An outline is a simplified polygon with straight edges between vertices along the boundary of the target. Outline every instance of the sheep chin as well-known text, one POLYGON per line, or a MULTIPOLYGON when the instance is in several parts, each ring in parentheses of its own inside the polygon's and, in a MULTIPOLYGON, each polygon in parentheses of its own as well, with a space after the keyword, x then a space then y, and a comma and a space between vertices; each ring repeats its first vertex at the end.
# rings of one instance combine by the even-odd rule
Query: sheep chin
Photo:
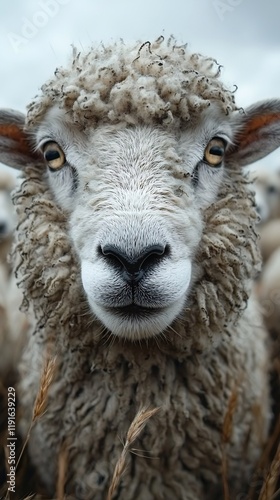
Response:
POLYGON ((168 328, 175 319, 180 315, 185 303, 185 295, 183 295, 180 300, 166 307, 160 308, 151 308, 150 311, 146 308, 140 309, 137 313, 136 311, 130 312, 126 309, 122 312, 120 309, 108 308, 95 304, 90 304, 91 308, 98 318, 109 331, 114 335, 130 341, 139 341, 161 335, 166 337, 168 328))

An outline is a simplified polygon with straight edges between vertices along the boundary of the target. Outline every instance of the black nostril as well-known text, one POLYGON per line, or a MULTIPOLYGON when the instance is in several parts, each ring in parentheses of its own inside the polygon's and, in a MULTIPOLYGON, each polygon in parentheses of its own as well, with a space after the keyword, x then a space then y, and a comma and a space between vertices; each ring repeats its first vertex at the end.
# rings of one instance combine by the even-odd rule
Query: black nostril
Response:
POLYGON ((148 268, 152 267, 158 263, 159 263, 162 258, 162 257, 166 256, 169 251, 167 245, 150 245, 152 246, 146 248, 142 254, 139 257, 135 263, 136 267, 138 265, 140 270, 145 270, 148 268))
POLYGON ((149 268, 153 267, 164 257, 169 254, 169 246, 167 245, 156 244, 145 248, 141 254, 134 258, 132 258, 115 246, 111 245, 105 245, 101 250, 102 255, 111 261, 112 264, 120 268, 123 272, 123 276, 126 281, 139 281, 143 276, 145 271, 149 268))

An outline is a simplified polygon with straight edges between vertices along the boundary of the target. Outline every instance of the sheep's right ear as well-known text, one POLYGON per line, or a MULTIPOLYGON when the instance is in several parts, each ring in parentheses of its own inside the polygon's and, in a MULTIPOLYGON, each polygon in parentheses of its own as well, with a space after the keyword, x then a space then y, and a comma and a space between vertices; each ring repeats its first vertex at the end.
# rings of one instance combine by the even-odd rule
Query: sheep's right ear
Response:
POLYGON ((43 163, 42 158, 37 152, 33 151, 29 141, 27 135, 24 131, 25 116, 21 113, 10 109, 0 109, 0 161, 8 166, 18 169, 24 169, 26 166, 34 164, 39 165, 43 163))

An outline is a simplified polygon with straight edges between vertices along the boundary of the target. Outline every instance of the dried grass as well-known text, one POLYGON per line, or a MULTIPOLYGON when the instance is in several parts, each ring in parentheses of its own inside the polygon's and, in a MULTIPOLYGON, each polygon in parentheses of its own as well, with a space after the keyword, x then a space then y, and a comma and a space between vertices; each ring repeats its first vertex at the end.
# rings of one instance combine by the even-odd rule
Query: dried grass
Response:
POLYGON ((259 500, 270 500, 274 495, 276 491, 277 483, 279 479, 280 465, 280 443, 279 445, 276 454, 271 464, 267 475, 264 481, 259 498, 259 500))
POLYGON ((39 389, 35 401, 33 411, 32 422, 34 422, 44 414, 46 407, 49 388, 54 378, 56 367, 57 360, 55 356, 54 358, 47 358, 43 368, 43 371, 41 376, 39 389))
POLYGON ((255 474, 246 499, 249 500, 273 500, 280 499, 280 489, 276 491, 277 483, 280 479, 280 464, 278 464, 278 473, 273 464, 273 462, 277 464, 277 456, 279 458, 280 436, 280 415, 274 424, 272 431, 266 443, 262 454, 255 470, 255 474), (275 478, 274 490, 272 490, 272 477, 275 478))
POLYGON ((56 494, 57 500, 64 500, 65 496, 65 488, 66 474, 68 462, 68 451, 66 443, 63 443, 60 450, 59 454, 58 463, 58 476, 56 488, 56 494))
POLYGON ((137 438, 140 434, 146 425, 149 419, 155 415, 159 410, 159 408, 150 409, 146 408, 141 408, 136 415, 129 428, 127 434, 125 443, 123 449, 115 467, 112 479, 107 496, 107 500, 113 500, 113 498, 116 493, 122 477, 125 471, 127 459, 132 444, 137 438))
POLYGON ((233 428, 233 420, 234 414, 236 410, 238 401, 238 397, 237 384, 232 391, 228 404, 223 423, 222 434, 222 480, 223 486, 224 500, 230 500, 230 494, 228 482, 228 474, 227 449, 227 444, 229 443, 232 436, 233 428))
POLYGON ((31 422, 28 430, 27 435, 22 448, 16 464, 16 469, 17 469, 25 449, 27 445, 30 438, 31 432, 36 422, 44 415, 46 408, 49 388, 55 376, 57 360, 55 356, 54 358, 47 358, 45 362, 40 380, 39 388, 34 404, 33 408, 33 412, 31 422))

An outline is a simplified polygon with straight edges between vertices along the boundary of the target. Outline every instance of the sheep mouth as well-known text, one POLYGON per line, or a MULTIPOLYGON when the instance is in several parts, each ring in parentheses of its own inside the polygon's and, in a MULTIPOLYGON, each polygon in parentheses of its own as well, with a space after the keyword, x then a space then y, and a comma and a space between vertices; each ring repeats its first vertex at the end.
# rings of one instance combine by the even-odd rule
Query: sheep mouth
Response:
POLYGON ((185 300, 183 296, 182 299, 169 305, 145 305, 141 306, 134 303, 125 306, 113 305, 99 306, 95 302, 93 309, 96 315, 106 328, 113 334, 119 337, 125 338, 132 341, 150 338, 161 333, 166 330, 180 313, 184 305, 185 300))
POLYGON ((149 316, 158 314, 162 312, 164 308, 158 307, 148 307, 140 306, 135 304, 131 304, 127 306, 107 308, 107 310, 119 316, 139 319, 140 318, 146 318, 149 316))

